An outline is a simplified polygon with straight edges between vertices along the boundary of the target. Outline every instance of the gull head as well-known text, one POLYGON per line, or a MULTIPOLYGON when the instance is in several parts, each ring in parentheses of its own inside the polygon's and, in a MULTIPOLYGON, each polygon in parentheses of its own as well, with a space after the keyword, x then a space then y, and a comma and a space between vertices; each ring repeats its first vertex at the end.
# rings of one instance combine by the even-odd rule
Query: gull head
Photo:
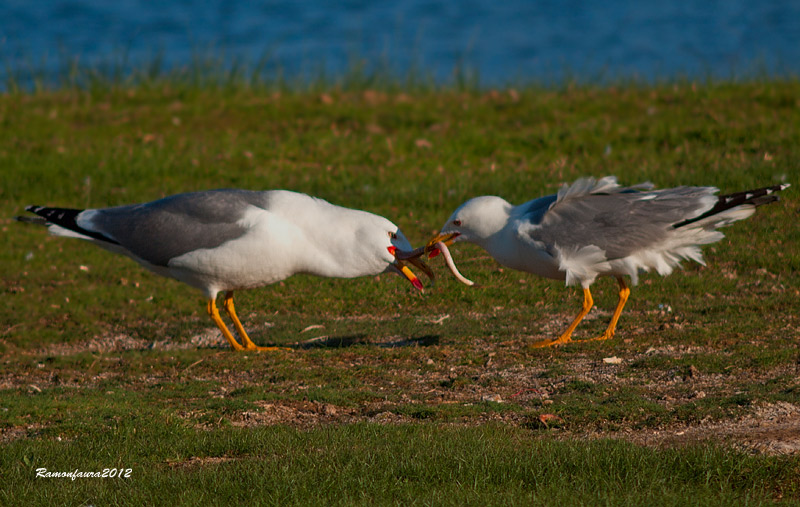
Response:
POLYGON ((438 234, 429 240, 424 248, 430 259, 442 253, 448 267, 454 276, 460 281, 468 285, 476 285, 462 275, 456 267, 447 246, 457 241, 465 241, 474 243, 485 248, 488 242, 507 225, 512 206, 502 198, 494 196, 480 196, 467 201, 455 210, 438 234))
POLYGON ((481 196, 470 199, 457 208, 444 225, 438 235, 431 240, 429 245, 441 240, 448 246, 455 241, 465 241, 474 243, 482 246, 507 225, 512 205, 502 198, 495 196, 481 196))
POLYGON ((387 228, 378 249, 384 261, 387 263, 386 272, 394 272, 407 279, 418 290, 422 291, 423 287, 421 282, 409 267, 408 264, 415 266, 428 276, 429 279, 434 280, 434 274, 421 258, 424 253, 424 248, 414 249, 401 230, 392 224, 392 228, 387 228))

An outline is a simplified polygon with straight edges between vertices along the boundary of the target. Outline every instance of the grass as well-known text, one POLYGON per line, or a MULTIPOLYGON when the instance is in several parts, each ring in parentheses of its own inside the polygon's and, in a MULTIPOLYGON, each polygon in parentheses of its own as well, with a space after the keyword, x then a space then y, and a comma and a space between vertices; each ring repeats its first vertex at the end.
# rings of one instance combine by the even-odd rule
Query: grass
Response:
POLYGON ((302 431, 281 426, 266 428, 216 430, 199 436, 180 425, 157 422, 143 426, 133 421, 119 424, 98 437, 83 436, 72 442, 39 441, 10 443, 0 459, 4 470, 17 480, 15 494, 0 493, 0 498, 9 503, 41 503, 43 489, 51 490, 47 500, 61 504, 157 504, 170 503, 189 504, 253 502, 270 505, 345 505, 370 503, 416 505, 541 505, 555 501, 562 504, 684 505, 689 497, 698 505, 764 504, 793 491, 797 470, 796 463, 736 453, 711 446, 653 451, 623 442, 604 440, 587 443, 532 440, 524 430, 492 425, 475 428, 444 428, 422 425, 381 426, 367 423, 302 431), (128 479, 30 479, 30 469, 45 463, 49 471, 124 469, 131 463, 140 463, 128 479))
MULTIPOLYGON (((329 281, 300 275, 272 287, 236 294, 239 313, 257 343, 287 345, 296 350, 271 354, 229 353, 206 315, 201 295, 184 285, 149 274, 129 260, 13 222, 27 204, 105 206, 149 200, 179 192, 220 187, 289 188, 388 216, 418 245, 438 229, 457 205, 475 194, 498 194, 516 204, 554 190, 579 176, 616 174, 626 184, 649 180, 662 187, 685 184, 714 185, 727 192, 800 179, 800 83, 793 79, 744 82, 636 84, 483 90, 466 87, 397 89, 352 85, 297 91, 281 87, 201 85, 166 79, 0 95, 0 226, 7 246, 0 253, 4 305, 0 313, 0 498, 3 503, 105 504, 258 502, 272 504, 340 503, 501 504, 560 503, 697 504, 800 502, 798 454, 776 456, 777 444, 790 442, 800 400, 798 365, 800 258, 795 186, 785 192, 783 201, 726 230, 727 239, 705 249, 708 267, 693 265, 664 278, 648 273, 634 289, 614 340, 549 350, 528 349, 529 343, 559 334, 579 308, 578 290, 502 268, 475 246, 453 248, 462 271, 484 288, 462 287, 434 260, 439 282, 420 296, 397 276, 329 281), (36 466, 55 471, 133 468, 132 479, 34 479, 36 466)), ((614 281, 601 279, 593 288, 597 307, 578 332, 600 334, 616 301, 614 281)))

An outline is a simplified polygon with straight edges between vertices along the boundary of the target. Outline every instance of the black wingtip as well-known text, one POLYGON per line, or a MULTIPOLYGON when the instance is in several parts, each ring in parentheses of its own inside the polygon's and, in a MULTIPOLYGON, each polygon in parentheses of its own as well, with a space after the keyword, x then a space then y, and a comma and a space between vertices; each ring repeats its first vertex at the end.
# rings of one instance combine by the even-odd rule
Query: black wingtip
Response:
MULTIPOLYGON (((32 205, 25 207, 26 210, 35 214, 42 220, 44 220, 44 225, 49 225, 53 224, 78 233, 90 238, 114 244, 120 244, 116 241, 98 232, 88 230, 78 225, 77 221, 78 215, 86 210, 81 209, 61 208, 55 208, 32 205)), ((34 221, 37 219, 30 219, 36 223, 41 223, 34 221)))
POLYGON ((694 218, 688 219, 673 225, 675 229, 704 219, 742 205, 751 205, 756 207, 775 202, 780 200, 779 196, 775 194, 791 186, 788 182, 781 184, 719 196, 716 204, 710 209, 701 215, 694 218))
POLYGON ((21 216, 15 216, 14 219, 19 222, 24 223, 28 223, 37 225, 46 226, 48 222, 44 218, 36 216, 37 217, 21 216))

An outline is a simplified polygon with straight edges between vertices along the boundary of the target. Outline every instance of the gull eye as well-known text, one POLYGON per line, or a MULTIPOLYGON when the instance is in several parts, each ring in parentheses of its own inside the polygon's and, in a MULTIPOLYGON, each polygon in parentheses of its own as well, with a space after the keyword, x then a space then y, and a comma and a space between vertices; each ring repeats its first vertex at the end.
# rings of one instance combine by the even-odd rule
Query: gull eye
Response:
POLYGON ((397 234, 394 232, 389 232, 388 234, 391 239, 397 239, 397 234))
POLYGON ((455 220, 453 220, 452 224, 457 227, 462 225, 462 224, 461 220, 457 219, 455 220))

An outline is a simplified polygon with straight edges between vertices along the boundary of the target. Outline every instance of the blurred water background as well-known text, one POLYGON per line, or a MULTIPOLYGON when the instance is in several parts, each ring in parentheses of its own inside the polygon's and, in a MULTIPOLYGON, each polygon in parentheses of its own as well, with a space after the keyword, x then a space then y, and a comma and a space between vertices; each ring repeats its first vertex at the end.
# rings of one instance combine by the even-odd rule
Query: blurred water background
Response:
POLYGON ((219 69, 257 75, 268 80, 277 78, 304 81, 325 78, 332 80, 355 70, 404 78, 410 75, 443 85, 463 79, 484 87, 532 83, 555 84, 570 80, 610 83, 624 78, 648 82, 679 79, 743 79, 768 76, 797 76, 800 72, 800 0, 675 0, 662 2, 635 0, 501 0, 300 0, 296 1, 176 0, 161 2, 142 0, 3 0, 0 4, 0 80, 1 84, 62 83, 79 75, 82 68, 123 79, 142 68, 153 74, 186 70, 212 60, 219 69))

